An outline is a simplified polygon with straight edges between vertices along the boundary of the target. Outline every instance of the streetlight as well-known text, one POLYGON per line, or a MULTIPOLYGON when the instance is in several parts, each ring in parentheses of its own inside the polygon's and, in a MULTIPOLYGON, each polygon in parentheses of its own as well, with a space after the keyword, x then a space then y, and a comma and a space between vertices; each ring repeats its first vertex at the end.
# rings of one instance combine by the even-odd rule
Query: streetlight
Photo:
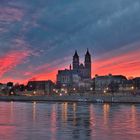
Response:
POLYGON ((134 90, 134 86, 132 86, 131 89, 134 90))
POLYGON ((33 93, 35 96, 36 92, 36 91, 34 91, 33 93))
POLYGON ((90 91, 93 91, 93 88, 91 86, 90 91))
POLYGON ((102 92, 107 93, 107 91, 105 90, 102 92))

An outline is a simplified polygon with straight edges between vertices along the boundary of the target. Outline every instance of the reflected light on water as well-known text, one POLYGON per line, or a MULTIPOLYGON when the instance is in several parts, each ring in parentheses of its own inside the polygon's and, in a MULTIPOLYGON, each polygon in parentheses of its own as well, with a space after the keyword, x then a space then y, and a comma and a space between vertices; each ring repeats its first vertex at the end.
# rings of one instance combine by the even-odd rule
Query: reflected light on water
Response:
POLYGON ((90 121, 89 119, 90 124, 91 136, 92 137, 94 137, 91 139, 94 139, 95 134, 95 130, 94 127, 96 126, 95 117, 94 107, 92 103, 89 108, 90 116, 90 121))
POLYGON ((96 123, 95 124, 95 120, 94 107, 92 103, 90 106, 90 124, 92 129, 94 127, 96 123))
POLYGON ((73 103, 73 124, 75 127, 76 123, 76 113, 77 107, 76 103, 73 103))
POLYGON ((56 140, 56 136, 57 126, 57 106, 55 103, 52 107, 51 115, 50 120, 51 118, 51 123, 50 121, 51 125, 50 123, 51 127, 50 130, 51 128, 51 140, 56 140))
POLYGON ((68 103, 62 103, 62 121, 66 124, 68 117, 67 110, 68 112, 68 103))
POLYGON ((107 126, 109 118, 110 105, 108 104, 104 104, 103 107, 103 113, 104 125, 107 126))
POLYGON ((14 120, 14 116, 13 118, 14 114, 14 102, 10 102, 6 104, 4 104, 1 106, 0 107, 0 140, 6 140, 4 139, 14 140, 13 136, 12 138, 11 136, 15 133, 16 127, 13 122, 14 120))
POLYGON ((36 102, 33 102, 33 122, 37 121, 36 120, 36 102))
POLYGON ((106 104, 72 103, 40 103, 32 102, 34 103, 8 102, 0 102, 0 140, 20 140, 36 140, 64 140, 62 139, 71 140, 103 140, 134 140, 139 140, 140 134, 140 105, 122 104, 106 104))
POLYGON ((134 129, 135 129, 137 124, 136 111, 136 106, 134 105, 132 105, 131 110, 131 118, 132 116, 131 120, 132 118, 131 123, 131 128, 134 129))

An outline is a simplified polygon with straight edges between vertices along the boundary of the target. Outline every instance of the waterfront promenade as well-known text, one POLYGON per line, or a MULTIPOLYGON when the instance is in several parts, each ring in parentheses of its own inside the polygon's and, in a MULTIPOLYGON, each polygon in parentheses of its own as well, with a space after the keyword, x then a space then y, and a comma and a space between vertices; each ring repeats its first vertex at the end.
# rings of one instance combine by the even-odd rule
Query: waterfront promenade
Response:
POLYGON ((95 102, 104 103, 140 103, 140 95, 114 95, 116 96, 112 95, 104 95, 98 94, 100 95, 82 95, 84 96, 78 95, 74 95, 58 96, 0 96, 0 101, 26 101, 24 102, 29 101, 45 101, 43 102, 48 101, 49 103, 49 101, 66 102, 90 102, 97 103, 95 102))

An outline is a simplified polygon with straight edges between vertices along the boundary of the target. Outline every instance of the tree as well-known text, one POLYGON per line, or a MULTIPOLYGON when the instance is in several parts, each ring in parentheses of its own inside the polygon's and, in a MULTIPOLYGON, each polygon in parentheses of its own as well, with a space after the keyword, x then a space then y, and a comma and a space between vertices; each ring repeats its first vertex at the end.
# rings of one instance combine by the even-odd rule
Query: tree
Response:
POLYGON ((8 82, 7 85, 7 87, 11 87, 12 89, 13 85, 13 82, 8 82))

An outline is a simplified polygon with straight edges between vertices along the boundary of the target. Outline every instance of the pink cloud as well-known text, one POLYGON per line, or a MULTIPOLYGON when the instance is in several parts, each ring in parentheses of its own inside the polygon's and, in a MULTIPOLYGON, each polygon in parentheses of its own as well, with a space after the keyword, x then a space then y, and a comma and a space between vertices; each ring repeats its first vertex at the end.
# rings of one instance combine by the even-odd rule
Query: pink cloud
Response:
POLYGON ((27 80, 46 80, 50 79, 54 81, 56 81, 56 77, 58 69, 65 69, 67 65, 67 64, 64 63, 69 60, 69 57, 64 57, 63 59, 59 59, 55 61, 53 61, 49 64, 44 64, 37 67, 36 68, 32 67, 30 71, 23 72, 24 74, 22 75, 30 77, 31 78, 27 80))
POLYGON ((22 63, 23 63, 23 62, 25 59, 26 58, 30 55, 30 50, 26 50, 26 51, 24 50, 22 51, 11 51, 6 54, 2 56, 0 56, 0 65, 1 63, 0 72, 0 77, 1 77, 7 72, 8 72, 14 68, 18 65, 22 63))
POLYGON ((139 49, 137 50, 132 50, 134 51, 124 53, 110 58, 104 59, 104 58, 96 60, 93 64, 93 75, 97 74, 101 75, 110 74, 108 73, 117 74, 121 74, 126 76, 129 77, 133 76, 134 77, 140 76, 140 61, 139 57, 140 55, 140 51, 139 49))
POLYGON ((4 22, 8 22, 21 21, 22 17, 24 16, 24 12, 20 9, 9 7, 0 7, 0 21, 4 22))

